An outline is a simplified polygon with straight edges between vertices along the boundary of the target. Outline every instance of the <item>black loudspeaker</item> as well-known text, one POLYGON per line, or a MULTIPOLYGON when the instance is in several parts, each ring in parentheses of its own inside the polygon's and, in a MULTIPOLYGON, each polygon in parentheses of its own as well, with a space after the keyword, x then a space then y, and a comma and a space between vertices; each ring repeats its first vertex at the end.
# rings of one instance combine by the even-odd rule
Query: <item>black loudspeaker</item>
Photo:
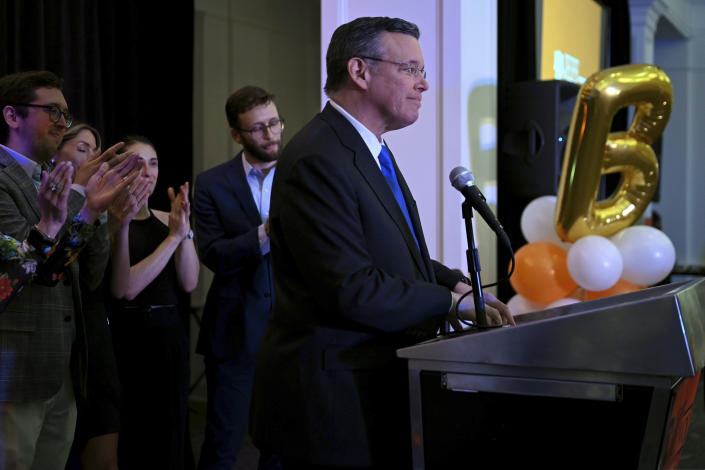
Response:
POLYGON ((561 170, 562 156, 568 132, 579 85, 569 82, 553 80, 554 81, 536 81, 516 83, 509 86, 505 95, 504 132, 502 136, 502 153, 499 159, 499 175, 503 186, 511 186, 505 189, 513 196, 534 198, 539 196, 557 193, 561 170))
MULTIPOLYGON (((520 217, 527 204, 539 196, 557 194, 565 145, 576 99, 580 86, 571 82, 553 80, 512 83, 504 91, 499 111, 500 125, 498 132, 498 217, 509 237, 514 251, 526 243, 520 229, 520 217)), ((508 250, 498 244, 498 268, 500 273, 509 266, 510 258, 508 250)), ((500 299, 507 301, 514 293, 510 285, 504 283, 499 286, 500 299)))

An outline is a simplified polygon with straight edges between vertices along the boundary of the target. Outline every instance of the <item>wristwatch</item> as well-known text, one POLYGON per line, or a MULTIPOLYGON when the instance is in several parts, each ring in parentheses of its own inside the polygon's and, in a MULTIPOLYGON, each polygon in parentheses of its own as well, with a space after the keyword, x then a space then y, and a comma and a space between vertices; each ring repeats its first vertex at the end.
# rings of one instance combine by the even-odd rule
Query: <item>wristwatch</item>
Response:
POLYGON ((189 240, 194 238, 194 233, 192 229, 190 229, 188 233, 185 235, 184 240, 189 240))

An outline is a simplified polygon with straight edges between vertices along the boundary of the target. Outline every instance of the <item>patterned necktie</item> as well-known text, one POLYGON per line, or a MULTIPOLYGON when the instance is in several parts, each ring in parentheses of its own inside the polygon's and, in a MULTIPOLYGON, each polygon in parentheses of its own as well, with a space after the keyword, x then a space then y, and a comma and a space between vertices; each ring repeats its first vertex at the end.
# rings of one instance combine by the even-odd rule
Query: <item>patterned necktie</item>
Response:
POLYGON ((382 149, 378 157, 382 173, 394 195, 395 198, 406 220, 412 235, 420 252, 418 240, 415 233, 405 201, 397 178, 394 169, 389 152, 385 145, 382 145, 382 149))

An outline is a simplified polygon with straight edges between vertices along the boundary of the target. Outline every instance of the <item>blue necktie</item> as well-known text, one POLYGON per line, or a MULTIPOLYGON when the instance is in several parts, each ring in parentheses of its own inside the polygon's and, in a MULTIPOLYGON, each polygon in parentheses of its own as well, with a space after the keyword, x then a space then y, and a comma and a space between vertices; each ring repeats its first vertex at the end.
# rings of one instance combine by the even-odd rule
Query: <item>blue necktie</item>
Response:
POLYGON ((382 149, 378 157, 382 173, 394 195, 395 198, 405 218, 416 244, 420 251, 419 245, 410 217, 401 189, 396 176, 389 152, 385 145, 382 145, 382 149))

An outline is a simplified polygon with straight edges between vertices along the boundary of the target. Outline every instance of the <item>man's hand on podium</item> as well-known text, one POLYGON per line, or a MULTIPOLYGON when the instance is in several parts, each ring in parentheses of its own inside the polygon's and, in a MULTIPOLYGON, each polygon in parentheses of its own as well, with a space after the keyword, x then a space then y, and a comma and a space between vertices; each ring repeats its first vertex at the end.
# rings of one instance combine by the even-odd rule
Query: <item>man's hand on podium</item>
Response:
MULTIPOLYGON (((458 320, 458 316, 463 320, 476 322, 474 300, 471 292, 460 301, 461 296, 471 290, 470 286, 461 282, 457 283, 453 292, 453 304, 451 310, 448 315, 448 319, 451 325, 456 331, 462 329, 462 325, 458 320), (457 317, 456 314, 456 306, 457 308, 457 317)), ((515 322, 512 314, 508 306, 499 300, 492 294, 488 292, 483 292, 485 307, 486 318, 489 326, 510 324, 514 326, 515 322)))

